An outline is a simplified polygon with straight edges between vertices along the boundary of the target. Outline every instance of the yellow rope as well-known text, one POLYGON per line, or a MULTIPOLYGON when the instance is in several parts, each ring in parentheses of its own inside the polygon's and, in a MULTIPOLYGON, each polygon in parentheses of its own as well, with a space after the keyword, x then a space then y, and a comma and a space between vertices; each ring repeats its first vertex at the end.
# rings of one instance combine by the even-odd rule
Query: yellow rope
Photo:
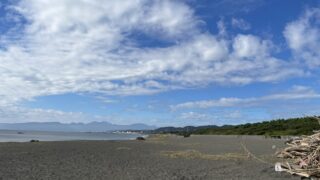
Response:
POLYGON ((240 143, 242 147, 247 154, 252 157, 256 160, 262 163, 267 164, 273 166, 274 166, 274 164, 266 161, 260 158, 259 158, 249 151, 245 145, 244 142, 242 142, 240 143))

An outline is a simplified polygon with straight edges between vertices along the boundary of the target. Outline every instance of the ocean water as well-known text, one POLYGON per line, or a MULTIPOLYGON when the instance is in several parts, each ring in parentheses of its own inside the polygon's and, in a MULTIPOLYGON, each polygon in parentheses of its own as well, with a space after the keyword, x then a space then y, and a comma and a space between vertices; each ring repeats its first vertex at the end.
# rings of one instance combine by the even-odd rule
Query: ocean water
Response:
POLYGON ((44 141, 63 141, 84 140, 130 140, 134 139, 139 136, 143 136, 145 135, 134 133, 123 133, 101 132, 55 132, 33 131, 26 131, 4 130, 0 130, 0 142, 28 142, 33 139, 35 140, 44 141))

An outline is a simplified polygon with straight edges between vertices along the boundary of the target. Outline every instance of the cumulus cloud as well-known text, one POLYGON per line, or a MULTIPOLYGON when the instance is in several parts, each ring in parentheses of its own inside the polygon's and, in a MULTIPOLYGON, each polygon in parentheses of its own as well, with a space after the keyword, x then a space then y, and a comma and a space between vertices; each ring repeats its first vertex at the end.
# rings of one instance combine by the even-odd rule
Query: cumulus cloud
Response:
POLYGON ((320 64, 320 35, 319 37, 320 31, 320 8, 314 8, 312 9, 307 9, 305 13, 297 20, 287 24, 283 33, 285 37, 290 48, 298 59, 306 62, 310 67, 319 66, 320 64))
POLYGON ((170 36, 175 37, 180 34, 186 34, 187 30, 192 30, 196 22, 193 15, 193 11, 186 5, 177 1, 164 1, 156 0, 152 1, 140 0, 129 0, 108 2, 101 0, 88 1, 82 0, 68 0, 70 1, 59 0, 52 2, 48 0, 43 1, 35 0, 28 1, 22 0, 15 8, 32 24, 26 29, 31 33, 38 33, 56 35, 62 33, 70 33, 76 35, 84 35, 99 38, 92 40, 97 40, 101 37, 108 38, 108 41, 114 42, 111 36, 122 37, 121 33, 130 33, 130 31, 137 29, 149 33, 159 33, 170 36))
POLYGON ((171 106, 172 111, 173 110, 186 109, 198 108, 202 108, 225 107, 250 107, 262 105, 271 101, 297 100, 298 99, 309 99, 320 98, 320 94, 316 92, 312 89, 308 87, 302 86, 293 86, 288 92, 268 95, 267 96, 257 97, 244 98, 228 97, 224 97, 219 99, 213 100, 209 100, 195 101, 187 102, 171 106))
POLYGON ((271 48, 272 46, 271 42, 266 40, 261 40, 259 37, 251 35, 243 35, 241 34, 236 36, 233 43, 233 47, 235 55, 241 58, 260 57, 258 56, 264 57, 268 55, 269 55, 269 51, 273 48, 271 48))
POLYGON ((191 8, 185 3, 181 1, 155 1, 137 0, 113 1, 59 0, 55 1, 45 0, 21 0, 11 8, 27 23, 24 23, 18 39, 7 41, 1 45, 0 54, 1 63, 0 70, 0 77, 3 81, 0 86, 1 104, 13 103, 39 96, 57 94, 87 92, 95 92, 113 95, 125 95, 148 94, 171 90, 210 84, 245 84, 255 82, 264 82, 277 81, 292 76, 303 76, 303 70, 292 66, 285 61, 273 57, 270 50, 271 46, 268 40, 264 40, 254 35, 239 35, 232 39, 223 38, 209 33, 202 33, 198 25, 198 19, 191 8), (137 32, 142 33, 151 38, 155 37, 174 44, 163 47, 149 47, 141 48, 136 40, 130 38, 137 32))

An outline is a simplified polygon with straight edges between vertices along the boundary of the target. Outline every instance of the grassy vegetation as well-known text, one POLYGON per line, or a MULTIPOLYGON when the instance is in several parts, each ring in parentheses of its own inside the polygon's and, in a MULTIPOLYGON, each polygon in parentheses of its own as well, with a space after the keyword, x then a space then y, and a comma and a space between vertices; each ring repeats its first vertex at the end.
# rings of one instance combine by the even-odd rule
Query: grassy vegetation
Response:
POLYGON ((314 130, 320 130, 320 126, 316 118, 310 117, 304 117, 300 118, 282 119, 262 122, 256 123, 250 123, 239 125, 210 126, 201 126, 197 127, 189 126, 183 128, 167 127, 160 128, 154 131, 154 133, 171 133, 181 135, 187 137, 191 134, 197 134, 204 135, 208 134, 217 135, 257 135, 274 136, 297 135, 308 135, 312 134, 314 130))
POLYGON ((213 134, 220 135, 218 134, 225 135, 266 135, 270 136, 293 135, 308 135, 313 133, 313 130, 320 130, 320 126, 318 122, 315 118, 309 117, 301 118, 286 119, 288 120, 283 119, 268 121, 257 123, 247 124, 232 126, 226 126, 210 128, 195 130, 197 131, 191 132, 194 134, 213 134))

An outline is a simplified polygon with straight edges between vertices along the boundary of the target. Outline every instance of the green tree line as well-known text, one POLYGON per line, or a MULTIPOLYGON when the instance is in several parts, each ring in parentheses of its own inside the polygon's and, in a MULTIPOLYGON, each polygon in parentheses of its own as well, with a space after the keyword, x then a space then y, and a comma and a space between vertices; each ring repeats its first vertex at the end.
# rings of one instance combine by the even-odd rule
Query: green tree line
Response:
POLYGON ((317 119, 313 117, 305 117, 301 118, 281 119, 254 123, 250 123, 238 125, 211 126, 204 126, 194 127, 190 126, 182 128, 166 127, 161 128, 155 131, 155 133, 172 133, 182 135, 194 134, 207 135, 257 135, 274 136, 297 135, 308 135, 312 134, 314 130, 320 130, 320 126, 317 119))

